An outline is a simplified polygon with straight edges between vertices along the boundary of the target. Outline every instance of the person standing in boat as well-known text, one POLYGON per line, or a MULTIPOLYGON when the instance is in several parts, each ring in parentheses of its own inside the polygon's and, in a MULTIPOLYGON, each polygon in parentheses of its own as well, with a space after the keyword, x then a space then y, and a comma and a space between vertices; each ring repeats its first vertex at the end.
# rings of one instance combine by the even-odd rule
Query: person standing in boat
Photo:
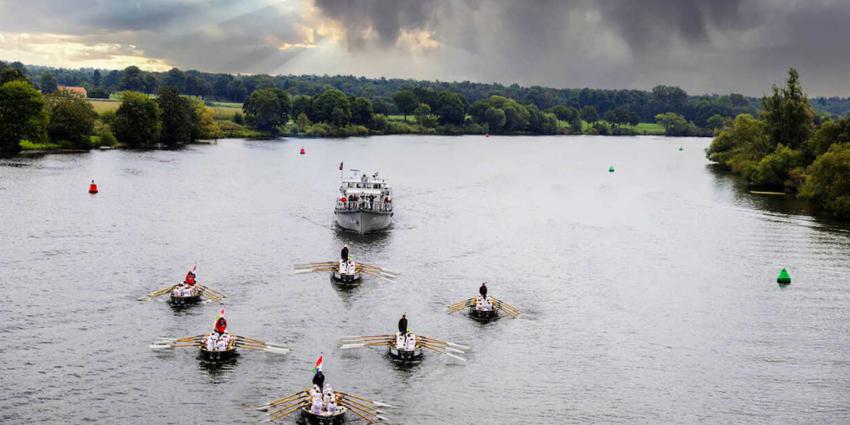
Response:
POLYGON ((347 245, 344 245, 341 251, 341 260, 345 262, 347 262, 349 258, 349 249, 347 245))
POLYGON ((488 290, 486 286, 487 281, 484 282, 483 281, 479 289, 479 294, 480 294, 482 298, 486 300, 487 296, 487 292, 488 290))
POLYGON ((321 370, 322 369, 317 369, 312 381, 312 383, 318 387, 319 387, 319 389, 320 395, 323 391, 324 385, 324 376, 321 370))
POLYGON ((408 321, 406 317, 406 314, 403 314, 402 318, 399 320, 398 325, 399 333, 404 336, 407 332, 408 326, 408 321))
POLYGON ((190 270, 189 270, 184 280, 184 283, 190 286, 194 286, 196 282, 196 275, 194 271, 196 270, 196 266, 195 266, 190 270))

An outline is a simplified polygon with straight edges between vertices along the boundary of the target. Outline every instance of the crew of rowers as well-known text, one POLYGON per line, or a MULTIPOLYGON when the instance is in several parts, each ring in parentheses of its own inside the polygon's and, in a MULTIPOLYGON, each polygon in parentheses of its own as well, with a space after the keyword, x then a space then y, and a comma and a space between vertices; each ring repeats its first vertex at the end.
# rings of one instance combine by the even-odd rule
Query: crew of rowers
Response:
POLYGON ((196 276, 194 272, 195 268, 191 269, 193 270, 189 270, 183 282, 177 285, 171 292, 172 296, 177 297, 190 297, 196 295, 196 290, 195 286, 196 282, 196 276))
POLYGON ((316 415, 329 416, 336 414, 339 410, 339 396, 335 393, 330 385, 324 386, 324 376, 320 368, 313 377, 313 386, 310 390, 311 403, 310 408, 310 412, 316 415))
POLYGON ((349 249, 347 245, 344 245, 341 252, 341 258, 339 262, 339 275, 354 275, 356 272, 356 264, 353 259, 349 255, 349 249))
POLYGON ((224 317, 224 309, 220 313, 218 318, 215 323, 214 330, 207 335, 202 341, 203 344, 207 351, 227 351, 231 347, 231 342, 235 343, 235 339, 231 338, 230 334, 226 331, 227 327, 227 323, 224 317))
POLYGON ((396 349, 400 351, 414 351, 416 347, 416 337, 408 328, 408 321, 404 313, 398 324, 399 331, 396 335, 396 349))
POLYGON ((487 291, 486 282, 483 282, 479 290, 479 294, 476 298, 475 303, 475 309, 479 311, 492 311, 494 307, 492 301, 487 295, 487 291))

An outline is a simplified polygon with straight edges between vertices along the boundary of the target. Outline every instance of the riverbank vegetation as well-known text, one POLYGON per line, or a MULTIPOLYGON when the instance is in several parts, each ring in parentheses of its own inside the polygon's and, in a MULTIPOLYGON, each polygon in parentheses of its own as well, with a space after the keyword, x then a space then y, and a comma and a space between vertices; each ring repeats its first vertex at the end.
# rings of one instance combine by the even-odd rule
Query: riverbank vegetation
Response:
MULTIPOLYGON (((124 146, 132 148, 148 148, 159 145, 170 147, 175 147, 202 139, 219 138, 222 132, 214 118, 214 111, 197 99, 181 95, 172 86, 162 85, 155 96, 132 91, 119 93, 120 100, 110 101, 108 109, 102 106, 98 108, 81 94, 68 90, 55 89, 48 93, 39 91, 21 69, 0 63, 0 152, 5 154, 16 153, 22 150, 84 150, 102 146, 124 146)), ((50 79, 42 78, 42 85, 50 79)))
MULTIPOLYGON (((254 131, 265 135, 332 136, 371 134, 591 134, 609 135, 662 134, 673 136, 710 136, 714 129, 741 113, 757 114, 758 100, 737 94, 691 96, 679 87, 657 86, 650 91, 636 90, 557 89, 545 87, 491 84, 334 76, 288 75, 284 76, 219 74, 173 69, 167 72, 148 72, 132 66, 122 70, 62 69, 16 64, 38 88, 52 90, 54 80, 59 84, 84 87, 91 97, 107 100, 124 91, 135 91, 155 95, 161 86, 171 86, 183 95, 203 100, 227 136, 254 131), (262 130, 239 122, 235 111, 258 89, 277 89, 286 92, 298 112, 290 114, 289 120, 274 131, 262 130), (344 117, 312 116, 309 109, 298 108, 296 99, 316 99, 330 89, 334 89, 344 94, 353 110, 362 112, 371 109, 374 120, 363 115, 352 117, 346 124, 344 117), (490 109, 488 119, 473 113, 472 106, 479 102, 492 102, 504 102, 490 109), (553 132, 551 115, 556 114, 558 127, 553 132), (500 109, 506 114, 504 126, 496 109, 500 109), (310 122, 297 120, 302 111, 310 122), (524 125, 526 111, 531 121, 524 125)), ((817 105, 825 111, 850 111, 850 103, 837 98, 819 99, 817 105)), ((116 108, 112 101, 93 101, 96 110, 116 108)))
POLYGON ((708 158, 734 173, 743 177, 753 188, 781 191, 808 199, 815 209, 823 213, 846 219, 850 217, 850 117, 832 118, 817 116, 803 91, 797 71, 791 68, 785 88, 774 86, 771 95, 762 98, 762 112, 757 116, 741 114, 719 130, 707 151, 708 158))

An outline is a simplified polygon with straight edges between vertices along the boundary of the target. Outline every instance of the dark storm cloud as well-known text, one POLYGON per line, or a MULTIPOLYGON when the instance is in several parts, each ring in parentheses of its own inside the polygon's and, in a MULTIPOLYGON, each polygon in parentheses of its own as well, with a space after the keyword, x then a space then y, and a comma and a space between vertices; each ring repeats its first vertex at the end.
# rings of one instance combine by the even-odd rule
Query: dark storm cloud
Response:
MULTIPOLYGON (((353 52, 375 48, 363 36, 370 28, 379 35, 377 47, 392 45, 405 30, 427 30, 448 49, 458 49, 476 56, 478 68, 474 75, 483 80, 574 87, 578 86, 647 88, 657 84, 678 84, 693 92, 718 92, 738 91, 756 95, 765 91, 773 81, 780 81, 789 66, 799 67, 811 93, 850 93, 850 43, 845 42, 850 38, 850 2, 815 0, 805 2, 774 0, 562 0, 489 1, 415 0, 386 0, 350 1, 316 0, 316 4, 327 17, 334 19, 345 28, 353 52)), ((451 68, 453 62, 469 66, 460 53, 452 57, 443 57, 444 66, 451 68)))
POLYGON ((658 84, 675 84, 693 93, 734 91, 758 95, 768 90, 771 83, 780 82, 789 66, 798 67, 809 94, 850 94, 850 1, 826 0, 531 0, 145 0, 130 1, 78 0, 0 0, 0 33, 47 33, 75 36, 87 43, 121 43, 120 51, 136 51, 180 67, 232 72, 301 72, 456 80, 463 79, 561 87, 648 88, 658 84), (336 47, 336 32, 324 33, 318 30, 330 22, 342 31, 341 48, 336 47), (320 43, 320 48, 304 49, 304 43, 320 43), (427 33, 427 43, 415 38, 427 33))

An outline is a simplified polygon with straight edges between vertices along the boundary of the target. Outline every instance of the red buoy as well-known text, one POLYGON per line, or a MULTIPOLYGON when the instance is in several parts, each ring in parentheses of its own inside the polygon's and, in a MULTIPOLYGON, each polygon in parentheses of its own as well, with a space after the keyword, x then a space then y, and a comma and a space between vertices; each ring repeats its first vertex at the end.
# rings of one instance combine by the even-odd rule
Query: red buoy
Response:
POLYGON ((302 147, 300 150, 300 154, 303 155, 306 153, 304 148, 302 147))
POLYGON ((92 180, 88 191, 90 194, 94 194, 98 193, 98 189, 96 184, 95 184, 94 180, 92 180))

